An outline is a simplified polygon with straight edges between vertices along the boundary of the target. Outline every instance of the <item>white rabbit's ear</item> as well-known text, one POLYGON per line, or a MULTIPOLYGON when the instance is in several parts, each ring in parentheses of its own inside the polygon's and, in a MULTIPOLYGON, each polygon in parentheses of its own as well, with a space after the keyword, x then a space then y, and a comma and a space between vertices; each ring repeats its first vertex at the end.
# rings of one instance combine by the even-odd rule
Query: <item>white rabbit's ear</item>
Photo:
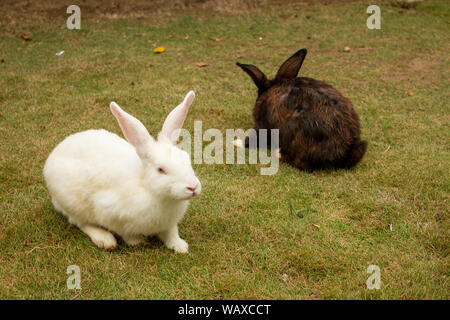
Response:
POLYGON ((193 101, 195 97, 195 93, 193 91, 189 91, 187 95, 185 96, 184 101, 171 111, 167 117, 163 125, 160 135, 162 135, 169 139, 171 142, 175 144, 179 138, 181 132, 181 128, 182 128, 190 106, 193 101))
POLYGON ((122 110, 115 102, 110 102, 110 108, 113 115, 114 115, 118 122, 126 139, 136 148, 137 153, 141 158, 145 157, 148 150, 148 145, 154 141, 144 126, 139 120, 122 110))

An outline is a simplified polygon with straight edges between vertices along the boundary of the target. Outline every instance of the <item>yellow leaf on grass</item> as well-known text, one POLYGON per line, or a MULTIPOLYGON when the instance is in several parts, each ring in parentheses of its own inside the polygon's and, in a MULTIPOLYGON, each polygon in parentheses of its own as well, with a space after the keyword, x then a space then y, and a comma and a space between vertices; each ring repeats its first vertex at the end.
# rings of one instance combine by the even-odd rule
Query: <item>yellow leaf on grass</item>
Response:
POLYGON ((30 41, 31 39, 31 37, 27 35, 23 34, 22 33, 21 38, 23 41, 30 41))
POLYGON ((163 53, 165 50, 165 48, 161 46, 162 47, 158 47, 153 50, 154 53, 157 54, 163 53))
POLYGON ((199 67, 204 67, 208 65, 206 62, 194 62, 193 64, 199 67))

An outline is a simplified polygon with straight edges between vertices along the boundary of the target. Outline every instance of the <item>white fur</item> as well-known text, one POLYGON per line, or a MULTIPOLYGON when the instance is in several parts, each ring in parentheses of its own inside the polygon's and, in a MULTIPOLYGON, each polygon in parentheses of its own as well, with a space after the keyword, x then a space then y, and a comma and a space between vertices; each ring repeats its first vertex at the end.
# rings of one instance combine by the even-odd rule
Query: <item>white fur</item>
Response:
POLYGON ((99 248, 112 249, 117 245, 112 232, 118 233, 129 245, 136 245, 145 241, 145 236, 158 235, 168 248, 184 253, 188 251, 188 244, 179 237, 177 225, 183 217, 188 206, 189 199, 201 192, 201 185, 192 168, 189 155, 174 145, 177 135, 195 95, 192 90, 177 108, 180 112, 167 118, 163 126, 166 130, 160 133, 157 141, 152 138, 140 121, 123 111, 116 103, 112 102, 110 107, 112 112, 117 119, 128 142, 115 134, 104 130, 90 130, 74 134, 63 140, 50 154, 45 164, 43 172, 55 209, 68 217, 70 223, 77 225, 99 248), (159 172, 161 167, 167 174, 159 172))

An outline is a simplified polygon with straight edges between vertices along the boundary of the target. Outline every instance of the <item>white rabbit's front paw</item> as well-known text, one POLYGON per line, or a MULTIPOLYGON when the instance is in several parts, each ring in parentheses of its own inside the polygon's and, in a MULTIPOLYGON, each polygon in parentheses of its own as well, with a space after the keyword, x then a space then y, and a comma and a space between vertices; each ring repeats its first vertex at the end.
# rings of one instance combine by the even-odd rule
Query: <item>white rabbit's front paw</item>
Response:
POLYGON ((176 253, 186 253, 188 252, 188 248, 189 246, 187 242, 180 238, 178 238, 178 239, 174 241, 167 246, 169 249, 173 249, 176 253))

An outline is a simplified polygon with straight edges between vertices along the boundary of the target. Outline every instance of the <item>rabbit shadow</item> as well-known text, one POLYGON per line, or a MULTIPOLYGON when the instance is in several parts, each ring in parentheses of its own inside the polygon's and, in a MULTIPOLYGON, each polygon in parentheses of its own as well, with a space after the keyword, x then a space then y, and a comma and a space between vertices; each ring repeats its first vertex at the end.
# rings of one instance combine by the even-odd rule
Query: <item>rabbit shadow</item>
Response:
POLYGON ((123 240, 121 236, 116 234, 117 233, 112 232, 114 235, 117 241, 117 248, 115 248, 121 251, 139 250, 146 249, 154 250, 159 249, 157 250, 163 249, 165 248, 164 243, 156 236, 155 235, 145 236, 145 243, 133 246, 129 245, 123 240))

